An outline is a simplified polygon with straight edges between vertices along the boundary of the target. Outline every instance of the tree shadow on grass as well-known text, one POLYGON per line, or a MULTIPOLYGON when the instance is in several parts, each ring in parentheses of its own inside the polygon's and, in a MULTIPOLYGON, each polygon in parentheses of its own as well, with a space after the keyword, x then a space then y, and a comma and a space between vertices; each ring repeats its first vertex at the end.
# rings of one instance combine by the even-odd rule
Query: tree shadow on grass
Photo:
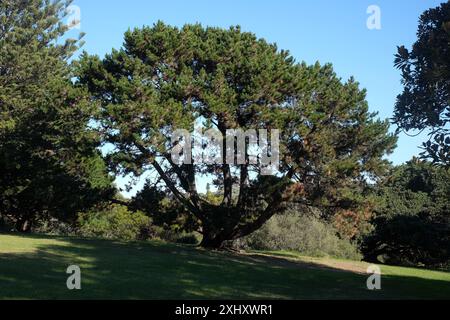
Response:
MULTIPOLYGON (((102 240, 87 240, 53 237, 44 237, 54 242, 38 244, 34 252, 0 254, 0 299, 218 299, 349 299, 450 298, 450 282, 410 277, 382 276, 382 291, 369 291, 366 287, 367 275, 340 270, 313 263, 290 261, 279 258, 245 256, 229 253, 210 252, 190 247, 159 243, 143 242, 126 243, 102 240), (82 290, 68 290, 66 286, 67 277, 66 270, 69 265, 77 265, 81 268, 82 290)), ((31 239, 44 239, 40 236, 32 236, 31 239)))

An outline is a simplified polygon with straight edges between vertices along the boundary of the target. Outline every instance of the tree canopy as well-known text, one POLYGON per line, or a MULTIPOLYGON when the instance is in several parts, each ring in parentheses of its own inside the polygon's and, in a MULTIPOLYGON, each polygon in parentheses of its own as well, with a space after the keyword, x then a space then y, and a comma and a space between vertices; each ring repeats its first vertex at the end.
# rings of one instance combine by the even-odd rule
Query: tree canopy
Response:
POLYGON ((428 162, 413 159, 407 163, 394 168, 388 178, 376 187, 377 194, 375 212, 372 222, 375 230, 363 240, 362 251, 368 261, 378 261, 378 257, 383 257, 386 262, 398 264, 423 265, 436 265, 449 261, 450 253, 450 170, 434 166, 428 162))
POLYGON ((427 10, 421 15, 417 32, 417 40, 410 51, 403 46, 399 46, 394 65, 401 70, 404 89, 403 93, 398 96, 394 114, 394 120, 402 131, 431 129, 430 140, 423 144, 427 155, 436 163, 450 165, 450 75, 450 2, 444 2, 438 7, 427 10))
MULTIPOLYGON (((331 65, 296 63, 289 53, 237 27, 233 27, 227 30, 202 26, 198 24, 177 28, 158 22, 154 26, 131 30, 125 34, 124 48, 112 51, 104 59, 84 53, 77 66, 78 85, 87 87, 94 103, 98 103, 101 110, 98 120, 103 132, 104 142, 114 145, 107 159, 116 172, 131 173, 137 176, 148 170, 154 172, 156 186, 168 190, 199 221, 204 247, 222 247, 225 241, 247 235, 260 227, 276 212, 282 210, 285 201, 293 200, 324 208, 330 213, 342 208, 352 208, 362 204, 353 191, 362 189, 369 179, 375 180, 385 172, 388 162, 383 157, 395 147, 396 137, 388 133, 389 122, 375 119, 375 114, 369 113, 364 91, 353 78, 343 83, 335 74, 331 65), (185 129, 191 132, 200 121, 205 129, 214 128, 225 136, 228 129, 280 129, 280 167, 272 177, 262 174, 260 167, 249 162, 248 140, 244 164, 173 163, 170 153, 173 147, 170 134, 179 129, 185 129), (220 203, 211 203, 198 192, 196 182, 200 175, 211 177, 222 196, 220 203)), ((224 144, 224 160, 229 151, 224 144)))
POLYGON ((94 130, 89 129, 89 122, 96 109, 87 98, 85 90, 75 87, 72 82, 73 75, 67 61, 79 47, 80 43, 79 39, 61 40, 68 27, 61 22, 71 1, 54 1, 32 0, 21 1, 5 0, 0 3, 0 190, 0 214, 13 217, 16 221, 17 229, 21 231, 29 231, 33 222, 40 217, 50 216, 62 219, 73 219, 76 212, 95 203, 111 191, 111 179, 107 173, 105 164, 97 150, 100 140, 94 130))

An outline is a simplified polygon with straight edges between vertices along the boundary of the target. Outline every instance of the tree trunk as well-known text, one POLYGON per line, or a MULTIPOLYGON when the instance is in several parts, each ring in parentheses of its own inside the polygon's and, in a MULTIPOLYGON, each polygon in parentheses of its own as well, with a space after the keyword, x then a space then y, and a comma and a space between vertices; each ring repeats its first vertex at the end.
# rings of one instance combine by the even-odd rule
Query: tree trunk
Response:
POLYGON ((208 249, 222 249, 224 246, 224 241, 220 240, 216 238, 211 238, 207 236, 203 236, 203 238, 200 244, 201 247, 208 249))
POLYGON ((21 218, 17 220, 16 225, 16 229, 18 232, 25 233, 30 233, 31 231, 31 226, 32 224, 30 220, 25 218, 21 218))
POLYGON ((222 249, 224 246, 224 242, 218 240, 205 237, 203 237, 203 239, 200 244, 200 247, 207 249, 222 249))
POLYGON ((208 249, 223 249, 225 245, 225 241, 230 240, 232 240, 230 236, 229 240, 225 235, 226 234, 222 233, 214 235, 206 230, 203 230, 203 238, 200 244, 201 247, 208 249))
POLYGON ((205 212, 203 216, 209 218, 209 221, 202 220, 203 224, 203 231, 202 229, 203 238, 200 244, 201 247, 211 249, 224 249, 226 241, 231 241, 241 238, 250 234, 262 227, 277 211, 281 210, 281 197, 276 197, 273 201, 265 210, 260 213, 259 217, 252 221, 242 225, 240 213, 244 209, 235 208, 230 212, 231 208, 222 208, 222 211, 217 208, 213 208, 214 212, 205 212))

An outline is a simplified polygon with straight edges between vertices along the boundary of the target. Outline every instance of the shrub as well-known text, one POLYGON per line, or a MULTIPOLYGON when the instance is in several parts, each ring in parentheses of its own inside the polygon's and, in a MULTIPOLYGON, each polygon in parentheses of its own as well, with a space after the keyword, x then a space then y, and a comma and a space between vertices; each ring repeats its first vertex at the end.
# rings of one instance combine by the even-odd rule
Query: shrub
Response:
POLYGON ((190 233, 186 234, 181 234, 176 240, 177 243, 193 245, 196 245, 200 243, 199 237, 195 234, 193 233, 190 233))
POLYGON ((44 219, 46 220, 41 220, 37 222, 35 227, 33 228, 33 232, 40 234, 54 235, 63 236, 71 236, 76 235, 77 229, 75 225, 56 219, 44 219))
POLYGON ((132 240, 141 240, 152 236, 151 225, 151 219, 139 211, 135 212, 129 211, 126 207, 118 205, 112 205, 106 209, 84 213, 80 214, 78 219, 79 231, 82 236, 91 237, 97 237, 109 239, 132 240))
POLYGON ((361 248, 365 261, 376 262, 382 262, 399 265, 437 267, 448 265, 450 261, 450 172, 449 168, 439 167, 427 162, 414 159, 404 164, 394 168, 387 180, 376 188, 377 204, 375 208, 375 214, 371 222, 374 227, 372 232, 362 239, 361 248))
POLYGON ((14 229, 14 222, 8 217, 0 214, 0 232, 9 232, 14 229))
POLYGON ((338 237, 336 229, 330 224, 321 220, 317 217, 303 214, 293 211, 289 211, 283 214, 276 215, 269 220, 262 228, 249 236, 239 240, 236 244, 239 248, 259 250, 283 250, 296 251, 306 255, 315 256, 331 256, 339 258, 356 259, 361 258, 356 247, 349 241, 338 237))
POLYGON ((366 261, 373 262, 381 262, 396 265, 416 266, 441 267, 448 265, 450 258, 450 229, 448 224, 436 222, 426 217, 400 215, 396 215, 388 218, 382 216, 374 221, 376 227, 374 231, 364 239, 361 248, 363 254, 366 261))
POLYGON ((177 230, 169 229, 165 229, 158 227, 158 231, 157 236, 160 239, 168 242, 184 244, 190 244, 194 245, 199 244, 201 239, 200 235, 195 232, 181 232, 177 230))

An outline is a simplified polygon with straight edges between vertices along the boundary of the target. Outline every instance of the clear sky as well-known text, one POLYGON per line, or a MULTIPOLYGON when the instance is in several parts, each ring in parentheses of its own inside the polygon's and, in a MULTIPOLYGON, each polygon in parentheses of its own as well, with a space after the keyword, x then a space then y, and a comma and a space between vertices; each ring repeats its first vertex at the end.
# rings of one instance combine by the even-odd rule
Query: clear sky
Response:
MULTIPOLYGON (((378 111, 381 118, 391 118, 396 98, 402 90, 399 71, 394 68, 393 63, 396 46, 403 45, 409 47, 415 41, 419 15, 426 9, 437 6, 444 1, 424 0, 345 0, 341 1, 323 0, 229 0, 225 1, 197 0, 166 0, 162 1, 146 0, 75 0, 73 4, 80 8, 80 30, 73 29, 70 33, 81 31, 86 33, 84 51, 102 56, 113 48, 121 48, 124 33, 127 29, 152 24, 159 20, 172 25, 181 26, 187 23, 199 22, 204 25, 228 28, 232 25, 240 25, 244 31, 250 31, 270 42, 276 42, 279 48, 288 49, 298 62, 305 61, 311 64, 317 61, 321 63, 331 62, 337 74, 345 80, 352 76, 368 91, 367 98, 371 111, 378 111), (366 11, 371 4, 380 7, 381 29, 368 29, 366 23, 370 15, 366 11)), ((389 158, 395 164, 403 163, 420 152, 419 146, 427 137, 423 134, 414 138, 401 134, 396 151, 389 158)))

